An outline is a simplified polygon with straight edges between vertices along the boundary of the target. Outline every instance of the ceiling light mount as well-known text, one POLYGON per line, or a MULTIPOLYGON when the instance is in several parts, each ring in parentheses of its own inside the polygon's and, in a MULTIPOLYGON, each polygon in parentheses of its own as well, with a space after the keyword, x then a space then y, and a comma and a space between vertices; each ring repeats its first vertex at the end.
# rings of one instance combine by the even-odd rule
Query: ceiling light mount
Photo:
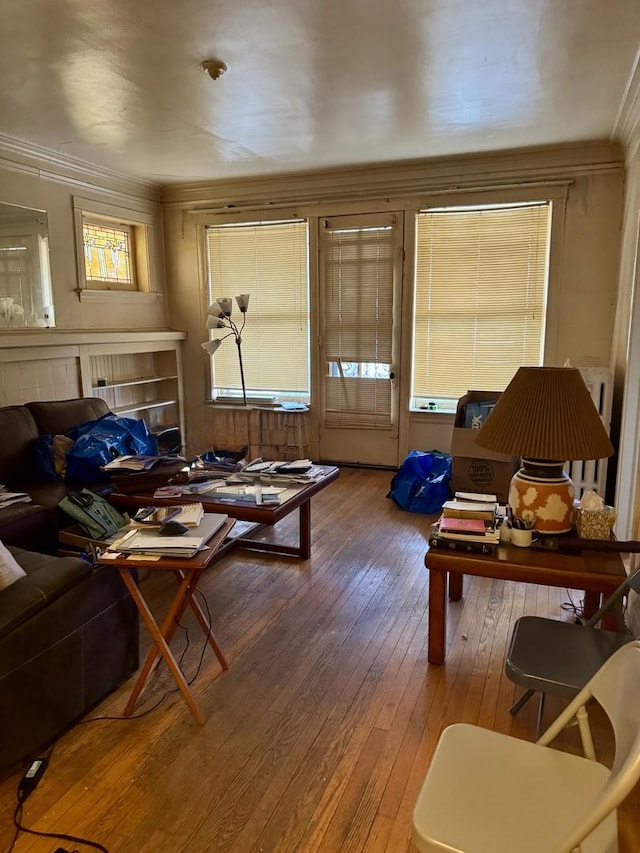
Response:
POLYGON ((219 79, 227 70, 227 65, 222 61, 215 59, 209 59, 201 62, 201 68, 214 80, 219 79))

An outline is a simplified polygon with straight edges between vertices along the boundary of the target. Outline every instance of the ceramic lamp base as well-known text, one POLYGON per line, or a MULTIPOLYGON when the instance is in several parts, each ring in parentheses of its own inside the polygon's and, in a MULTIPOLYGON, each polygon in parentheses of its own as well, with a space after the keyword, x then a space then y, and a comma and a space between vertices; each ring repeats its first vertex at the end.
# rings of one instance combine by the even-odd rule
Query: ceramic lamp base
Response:
POLYGON ((511 481, 509 493, 509 503, 515 519, 522 518, 523 510, 532 510, 536 516, 535 531, 545 534, 559 534, 571 531, 573 526, 573 510, 575 491, 572 481, 563 470, 563 463, 552 461, 531 460, 523 459, 521 469, 516 473, 511 481))

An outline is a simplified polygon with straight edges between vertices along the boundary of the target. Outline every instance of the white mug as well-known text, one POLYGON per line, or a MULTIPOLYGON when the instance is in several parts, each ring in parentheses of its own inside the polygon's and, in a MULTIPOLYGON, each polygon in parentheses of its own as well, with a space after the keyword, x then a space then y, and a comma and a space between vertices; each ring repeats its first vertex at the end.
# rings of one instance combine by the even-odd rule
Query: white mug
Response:
POLYGON ((523 529, 513 528, 511 531, 511 543, 516 546, 521 547, 529 547, 532 543, 532 539, 533 531, 530 529, 523 529))

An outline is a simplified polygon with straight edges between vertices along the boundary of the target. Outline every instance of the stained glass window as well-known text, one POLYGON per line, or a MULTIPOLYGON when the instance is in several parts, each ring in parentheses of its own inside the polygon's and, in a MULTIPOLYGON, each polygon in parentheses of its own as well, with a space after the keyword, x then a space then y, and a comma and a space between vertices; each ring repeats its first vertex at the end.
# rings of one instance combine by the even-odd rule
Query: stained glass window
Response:
POLYGON ((135 286, 131 250, 131 227, 119 224, 101 223, 84 219, 83 224, 83 235, 86 282, 101 283, 106 286, 127 289, 135 286))

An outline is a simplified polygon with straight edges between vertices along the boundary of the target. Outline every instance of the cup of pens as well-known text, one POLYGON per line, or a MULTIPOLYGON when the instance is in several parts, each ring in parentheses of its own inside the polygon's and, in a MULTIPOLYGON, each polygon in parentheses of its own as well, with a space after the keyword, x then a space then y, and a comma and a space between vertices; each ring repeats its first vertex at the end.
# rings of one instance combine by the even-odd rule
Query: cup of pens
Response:
POLYGON ((511 543, 518 547, 527 547, 531 546, 533 538, 533 530, 536 520, 535 513, 531 510, 524 510, 521 514, 520 518, 511 517, 511 543))

